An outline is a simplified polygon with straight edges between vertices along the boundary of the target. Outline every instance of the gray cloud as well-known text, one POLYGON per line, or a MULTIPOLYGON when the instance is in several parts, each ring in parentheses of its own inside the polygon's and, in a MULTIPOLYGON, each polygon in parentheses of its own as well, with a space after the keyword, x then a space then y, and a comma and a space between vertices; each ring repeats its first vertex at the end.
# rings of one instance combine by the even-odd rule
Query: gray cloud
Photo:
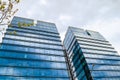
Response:
POLYGON ((120 46, 117 44, 120 44, 120 37, 119 39, 120 34, 119 30, 120 24, 120 0, 58 0, 34 0, 36 1, 30 0, 21 0, 21 2, 19 5, 19 10, 17 14, 16 15, 20 16, 25 17, 42 20, 45 21, 52 22, 56 24, 58 29, 61 34, 63 40, 63 38, 68 26, 71 26, 80 27, 93 30, 98 31, 102 34, 112 43, 114 47, 118 50, 120 49, 120 46))

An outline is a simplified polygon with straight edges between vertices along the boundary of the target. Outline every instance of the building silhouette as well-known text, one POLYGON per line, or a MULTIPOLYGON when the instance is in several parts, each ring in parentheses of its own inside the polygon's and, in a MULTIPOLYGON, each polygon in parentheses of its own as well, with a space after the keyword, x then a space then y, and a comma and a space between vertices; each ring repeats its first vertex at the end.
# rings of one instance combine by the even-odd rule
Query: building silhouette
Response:
POLYGON ((64 42, 63 43, 66 50, 66 52, 70 66, 71 76, 73 79, 74 80, 120 80, 120 56, 118 54, 108 41, 99 33, 94 31, 89 30, 85 30, 78 28, 73 27, 69 27, 65 36, 64 42))
POLYGON ((37 24, 33 26, 33 24, 34 20, 30 19, 23 18, 19 17, 14 17, 9 28, 8 28, 0 48, 0 80, 70 80, 70 79, 66 62, 64 55, 63 49, 59 35, 59 34, 55 25, 56 24, 41 21, 37 21, 37 24))
POLYGON ((2 42, 0 45, 0 80, 120 80, 120 57, 113 47, 112 46, 99 32, 88 30, 80 29, 82 28, 69 27, 65 36, 65 38, 62 45, 58 31, 55 24, 53 23, 46 22, 40 21, 36 21, 36 25, 33 19, 22 18, 20 17, 14 17, 6 32, 2 42))

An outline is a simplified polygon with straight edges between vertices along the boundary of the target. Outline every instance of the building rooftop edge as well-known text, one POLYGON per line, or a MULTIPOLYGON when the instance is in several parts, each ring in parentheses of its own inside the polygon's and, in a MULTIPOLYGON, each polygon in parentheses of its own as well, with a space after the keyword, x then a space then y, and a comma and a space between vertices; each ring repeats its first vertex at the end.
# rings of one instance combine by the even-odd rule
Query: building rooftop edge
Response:
POLYGON ((70 28, 80 29, 86 31, 90 31, 99 33, 100 32, 92 30, 81 28, 70 26, 68 26, 68 30, 70 28))
MULTIPOLYGON (((15 16, 12 18, 16 17, 14 18, 20 18, 30 20, 34 21, 36 19, 27 18, 19 16, 15 16)), ((39 22, 43 22, 51 24, 54 24, 55 26, 55 23, 49 22, 38 20, 35 21, 39 22)))

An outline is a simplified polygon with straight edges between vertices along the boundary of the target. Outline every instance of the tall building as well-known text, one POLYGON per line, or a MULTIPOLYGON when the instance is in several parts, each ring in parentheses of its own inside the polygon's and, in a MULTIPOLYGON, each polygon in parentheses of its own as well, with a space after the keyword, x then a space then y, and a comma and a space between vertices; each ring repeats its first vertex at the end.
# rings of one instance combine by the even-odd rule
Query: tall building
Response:
POLYGON ((65 56, 63 50, 63 49, 59 35, 59 34, 55 25, 56 24, 41 21, 37 21, 37 24, 34 26, 29 26, 35 21, 31 19, 22 18, 18 17, 14 17, 10 26, 7 30, 7 31, 3 39, 3 41, 0 47, 0 80, 70 80, 70 79, 67 66, 66 63, 65 56), (28 26, 26 28, 26 25, 30 25, 28 26), (23 27, 21 27, 21 23, 23 27))
POLYGON ((69 62, 70 66, 71 74, 73 78, 73 80, 120 80, 120 57, 119 55, 107 40, 99 33, 94 31, 88 30, 84 30, 79 28, 69 27, 69 28, 65 36, 64 43, 63 41, 64 47, 65 47, 69 62))

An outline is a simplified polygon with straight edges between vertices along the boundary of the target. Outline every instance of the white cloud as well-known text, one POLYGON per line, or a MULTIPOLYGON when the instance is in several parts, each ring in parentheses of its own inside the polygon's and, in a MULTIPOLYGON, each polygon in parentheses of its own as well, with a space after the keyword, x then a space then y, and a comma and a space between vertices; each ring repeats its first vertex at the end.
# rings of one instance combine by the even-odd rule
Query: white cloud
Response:
POLYGON ((47 5, 47 0, 39 0, 39 3, 43 5, 47 5))
POLYGON ((59 20, 64 21, 70 21, 72 18, 72 16, 66 15, 60 15, 59 18, 59 20))

